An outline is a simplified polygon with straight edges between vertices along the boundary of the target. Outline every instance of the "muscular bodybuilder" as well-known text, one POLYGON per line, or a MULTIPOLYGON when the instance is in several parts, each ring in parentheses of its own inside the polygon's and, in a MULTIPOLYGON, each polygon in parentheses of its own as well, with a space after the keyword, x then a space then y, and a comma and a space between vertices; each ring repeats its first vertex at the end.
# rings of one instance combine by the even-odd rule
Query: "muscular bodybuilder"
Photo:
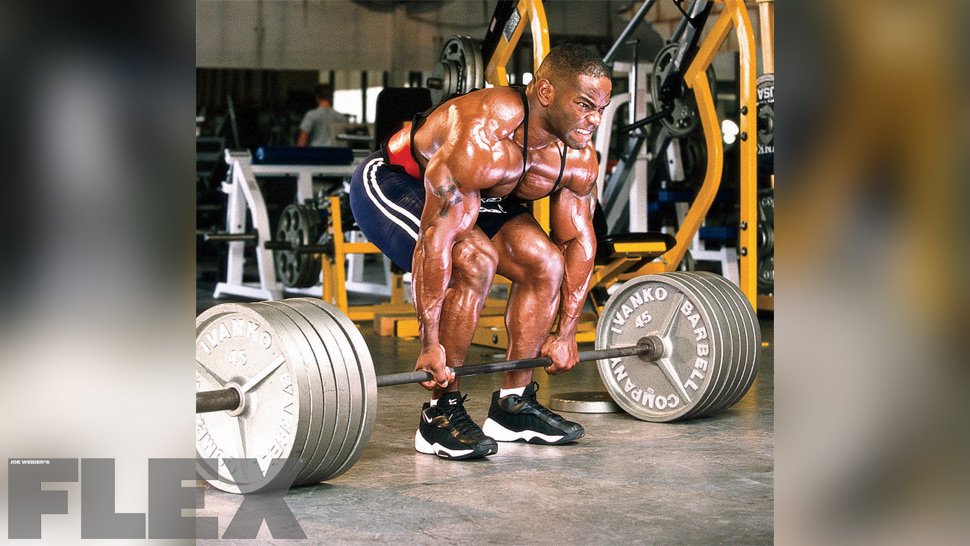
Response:
POLYGON ((551 49, 532 80, 525 88, 499 87, 479 90, 445 101, 396 134, 359 166, 351 182, 351 204, 355 219, 365 235, 400 267, 412 272, 412 290, 420 326, 421 351, 415 369, 430 371, 435 380, 422 384, 432 391, 432 402, 424 404, 415 441, 417 451, 451 459, 481 457, 497 452, 496 440, 556 444, 574 441, 585 434, 581 425, 566 420, 537 403, 531 369, 505 372, 501 390, 494 392, 488 417, 480 429, 465 412, 456 377, 445 369, 462 366, 495 273, 511 280, 505 320, 509 337, 508 360, 546 355, 553 361, 546 371, 552 375, 567 371, 577 363, 576 329, 593 267, 596 242, 592 226, 598 161, 591 138, 611 97, 610 71, 595 54, 580 45, 566 44, 551 49), (550 196, 551 236, 547 236, 523 204, 550 196))

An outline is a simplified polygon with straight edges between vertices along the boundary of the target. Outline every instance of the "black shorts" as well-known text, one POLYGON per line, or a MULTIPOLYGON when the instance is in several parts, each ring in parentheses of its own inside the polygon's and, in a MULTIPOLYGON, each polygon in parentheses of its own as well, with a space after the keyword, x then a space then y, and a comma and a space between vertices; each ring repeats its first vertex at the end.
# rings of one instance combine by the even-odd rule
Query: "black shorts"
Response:
MULTIPOLYGON (((350 202, 355 221, 369 241, 373 243, 399 267, 411 272, 414 251, 420 229, 420 222, 425 200, 425 189, 422 181, 386 165, 381 152, 377 151, 365 159, 357 168, 351 180, 350 191, 350 202)), ((529 212, 523 204, 505 205, 497 198, 483 198, 476 225, 490 238, 494 237, 506 222, 517 215, 529 212)))

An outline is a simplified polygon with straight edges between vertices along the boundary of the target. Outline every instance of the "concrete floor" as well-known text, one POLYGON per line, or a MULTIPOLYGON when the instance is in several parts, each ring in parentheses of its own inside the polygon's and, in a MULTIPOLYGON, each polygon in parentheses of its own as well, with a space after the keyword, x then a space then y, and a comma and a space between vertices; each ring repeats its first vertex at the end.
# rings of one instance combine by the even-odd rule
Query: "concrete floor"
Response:
MULTIPOLYGON (((498 453, 482 460, 454 462, 415 452, 412 438, 427 391, 416 384, 381 388, 374 432, 360 460, 349 471, 329 482, 291 490, 284 499, 311 544, 391 544, 395 545, 486 544, 590 545, 595 544, 749 545, 773 543, 774 457, 773 432, 773 317, 761 316, 763 345, 759 373, 750 391, 737 405, 716 415, 675 424, 656 424, 635 419, 624 413, 600 414, 562 413, 585 426, 586 436, 573 444, 555 447, 500 443, 498 453)), ((410 371, 418 353, 418 340, 376 336, 369 324, 359 324, 374 358, 378 374, 410 371)), ((591 362, 555 378, 537 370, 538 400, 546 404, 554 393, 605 390, 591 362)), ((461 384, 469 414, 480 424, 484 421, 491 394, 502 380, 495 374, 466 378, 461 384)), ((199 517, 218 516, 221 537, 243 498, 209 488, 199 517)), ((217 302, 211 299, 212 283, 199 282, 197 305, 199 313, 217 302)), ((493 349, 472 347, 469 364, 493 360, 493 349)), ((273 538, 264 522, 257 538, 269 542, 273 538)), ((198 540, 198 544, 232 544, 232 540, 198 540)))

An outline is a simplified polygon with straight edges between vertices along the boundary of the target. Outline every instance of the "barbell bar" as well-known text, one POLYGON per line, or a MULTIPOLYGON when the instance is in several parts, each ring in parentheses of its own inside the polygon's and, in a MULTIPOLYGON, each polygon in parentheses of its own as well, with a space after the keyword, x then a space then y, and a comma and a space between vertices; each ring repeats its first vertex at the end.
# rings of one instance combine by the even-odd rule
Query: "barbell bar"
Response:
MULTIPOLYGON (((578 362, 589 362, 605 359, 632 356, 638 356, 649 361, 659 358, 662 354, 662 342, 655 336, 650 336, 634 346, 578 352, 578 362)), ((553 364, 550 357, 542 357, 519 359, 447 369, 457 377, 464 377, 547 366, 553 364)), ((206 413, 220 411, 232 411, 239 408, 243 400, 241 388, 233 386, 228 389, 196 392, 196 413, 206 413)), ((429 371, 414 371, 376 376, 377 387, 393 386, 435 380, 429 371)))
MULTIPOLYGON (((340 475, 356 462, 367 443, 376 418, 377 388, 432 380, 431 373, 420 371, 376 376, 371 356, 363 337, 352 321, 335 307, 319 299, 299 298, 248 304, 220 304, 200 314, 196 321, 197 454, 206 480, 215 487, 235 493, 257 491, 274 487, 317 483, 340 475), (260 475, 246 478, 240 458, 260 461, 260 475), (267 461, 282 459, 299 462, 287 473, 267 461)), ((683 420, 717 413, 733 406, 748 391, 756 375, 761 333, 756 316, 743 292, 725 278, 705 272, 675 272, 637 277, 621 285, 603 306, 596 330, 596 350, 580 352, 579 361, 595 361, 606 389, 619 406, 636 418, 656 422, 683 420)), ((541 357, 459 367, 452 371, 459 377, 546 366, 552 361, 541 357)))

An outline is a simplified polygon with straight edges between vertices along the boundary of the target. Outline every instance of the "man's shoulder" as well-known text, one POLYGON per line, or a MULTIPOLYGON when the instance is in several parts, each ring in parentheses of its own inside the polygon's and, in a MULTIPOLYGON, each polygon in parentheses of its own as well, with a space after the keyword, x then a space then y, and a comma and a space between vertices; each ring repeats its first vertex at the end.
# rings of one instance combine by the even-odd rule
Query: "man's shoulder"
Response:
POLYGON ((307 110, 303 118, 311 119, 320 117, 321 115, 322 108, 318 107, 307 110))
POLYGON ((518 89, 503 86, 477 90, 451 99, 449 102, 461 112, 461 116, 466 119, 473 119, 477 117, 486 117, 498 121, 507 121, 517 126, 521 122, 524 115, 524 107, 523 100, 518 89))
POLYGON ((481 89, 475 93, 481 93, 484 101, 498 105, 514 107, 520 111, 523 107, 523 93, 520 88, 504 86, 481 89))
POLYGON ((325 108, 324 111, 324 115, 329 118, 344 120, 346 117, 345 115, 333 109, 325 108))

